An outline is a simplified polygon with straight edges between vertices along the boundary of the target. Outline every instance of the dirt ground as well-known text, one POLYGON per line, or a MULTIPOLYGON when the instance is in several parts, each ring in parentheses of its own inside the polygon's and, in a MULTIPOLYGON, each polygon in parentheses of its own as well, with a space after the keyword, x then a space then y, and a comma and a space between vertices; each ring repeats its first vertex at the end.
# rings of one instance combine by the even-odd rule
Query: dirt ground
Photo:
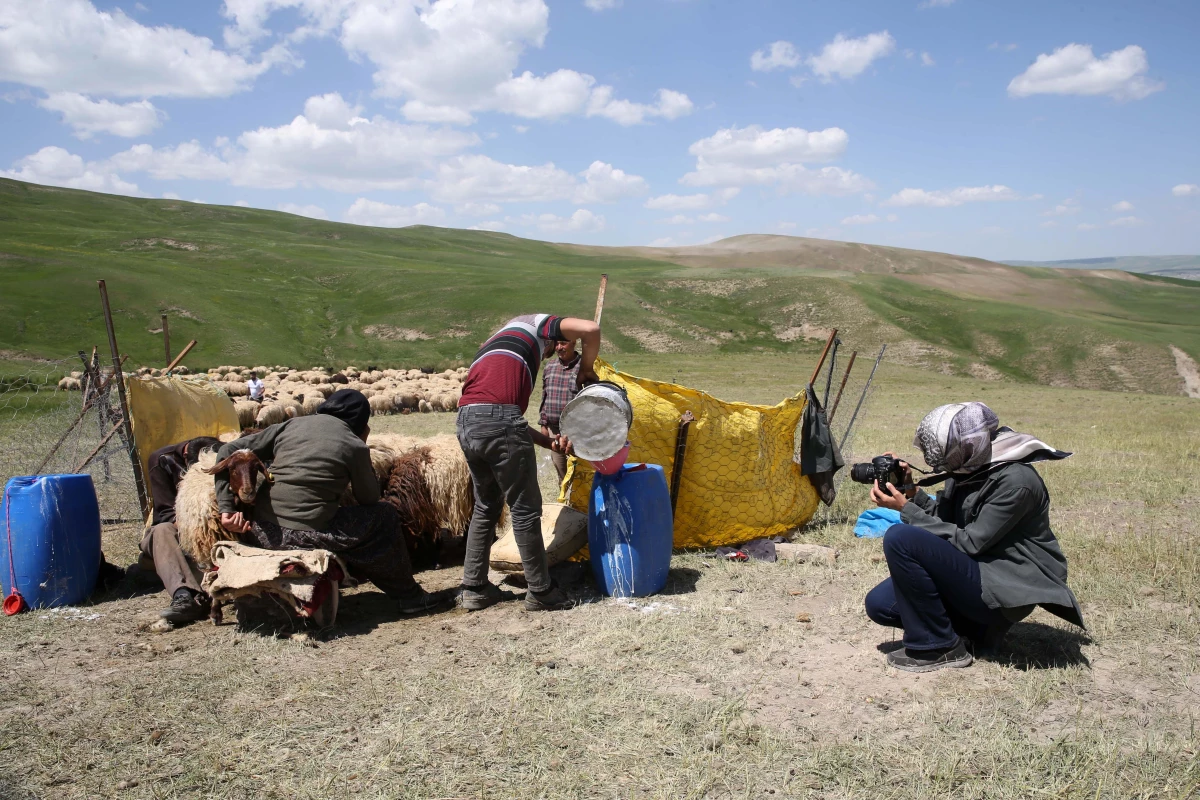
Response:
MULTIPOLYGON (((853 538, 849 523, 866 504, 865 489, 846 482, 837 503, 796 537, 838 547, 836 565, 728 563, 701 553, 676 554, 666 591, 642 600, 616 601, 597 595, 584 565, 555 568, 578 605, 569 612, 530 614, 515 600, 475 614, 456 611, 401 619, 369 584, 346 593, 335 632, 325 638, 264 636, 206 623, 158 634, 145 630, 166 600, 154 587, 134 580, 85 607, 36 612, 0 621, 0 798, 169 797, 655 798, 1194 797, 1200 789, 1195 721, 1200 714, 1200 546, 1200 507, 1194 476, 1200 457, 1200 406, 1185 398, 1122 395, 989 383, 897 369, 886 373, 854 449, 860 458, 893 446, 905 453, 917 420, 933 405, 958 399, 984 399, 1010 424, 1078 454, 1042 470, 1054 499, 1055 522, 1090 629, 1082 632, 1040 611, 1016 627, 998 654, 967 669, 915 676, 886 668, 883 657, 897 637, 864 618, 861 597, 886 574, 878 541, 853 538)), ((782 397, 782 386, 762 380, 764 364, 722 365, 673 361, 672 376, 727 397, 762 402, 782 397)), ((450 414, 380 420, 376 424, 425 434, 450 429, 450 414)), ((136 531, 112 528, 104 535, 110 556, 133 561, 136 531)), ((418 576, 427 589, 455 585, 461 573, 447 568, 418 576)), ((622 367, 654 375, 651 360, 622 367)))

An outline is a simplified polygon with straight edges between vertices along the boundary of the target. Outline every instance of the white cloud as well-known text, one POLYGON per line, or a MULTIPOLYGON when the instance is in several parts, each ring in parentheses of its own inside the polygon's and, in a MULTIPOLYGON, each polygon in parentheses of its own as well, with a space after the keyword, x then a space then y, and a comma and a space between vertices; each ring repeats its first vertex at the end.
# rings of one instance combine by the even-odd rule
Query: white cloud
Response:
POLYGON ((691 113, 695 106, 686 94, 664 89, 658 90, 656 103, 652 105, 636 103, 626 100, 612 99, 612 87, 600 86, 593 91, 587 107, 587 116, 599 116, 607 118, 624 126, 629 126, 643 123, 649 118, 660 118, 672 120, 691 113))
POLYGON ((465 155, 440 163, 431 193, 437 200, 459 204, 478 203, 543 202, 558 200, 570 200, 578 204, 610 203, 626 197, 644 194, 649 188, 644 178, 629 174, 604 162, 596 161, 579 174, 583 181, 550 163, 538 166, 530 166, 507 164, 482 155, 465 155))
POLYGON ((798 225, 794 222, 780 222, 777 227, 781 230, 794 230, 798 225))
POLYGON ((899 217, 895 214, 889 214, 885 217, 887 222, 894 222, 898 221, 899 217))
POLYGON ((1045 211, 1040 215, 1049 217, 1054 216, 1064 216, 1078 213, 1081 209, 1077 198, 1069 198, 1049 210, 1045 211))
POLYGON ((700 210, 719 205, 723 205, 738 195, 741 190, 736 187, 731 187, 708 194, 703 193, 687 195, 668 194, 649 198, 644 204, 644 208, 670 211, 685 210, 700 210))
POLYGON ((194 142, 156 149, 143 143, 108 159, 116 168, 126 171, 144 171, 159 179, 183 178, 231 181, 234 185, 273 188, 313 186, 344 192, 418 188, 439 158, 456 154, 480 141, 476 134, 400 123, 378 116, 369 120, 355 115, 359 111, 334 93, 308 99, 304 114, 279 127, 264 127, 241 134, 235 144, 220 141, 212 151, 194 142))
POLYGON ((1112 206, 1111 210, 1118 212, 1125 212, 1134 210, 1134 205, 1128 201, 1122 200, 1112 206))
POLYGON ((1200 185, 1194 184, 1178 184, 1172 188, 1172 194, 1177 197, 1182 197, 1200 195, 1200 185))
POLYGON ((14 169, 0 172, 2 177, 39 184, 135 196, 142 194, 136 184, 126 182, 109 166, 102 163, 85 163, 81 157, 56 146, 48 146, 15 162, 14 169))
POLYGON ((988 50, 1001 50, 1007 52, 1015 51, 1019 46, 1015 43, 1002 44, 999 42, 993 42, 988 46, 988 50))
POLYGON ((930 191, 914 188, 905 188, 884 201, 883 205, 905 207, 909 206, 950 207, 975 202, 1012 201, 1021 199, 1017 193, 1008 187, 1001 185, 975 187, 962 187, 949 190, 930 191))
POLYGON ((215 48, 211 40, 172 26, 146 27, 117 9, 103 13, 87 0, 38 0, 34 2, 11 1, 0 4, 0 80, 37 87, 51 93, 67 92, 116 97, 225 97, 248 88, 258 76, 287 56, 282 50, 272 50, 255 62, 215 48))
POLYGON ((469 227, 468 230, 497 231, 503 231, 506 227, 504 222, 497 220, 488 220, 469 227))
POLYGON ((324 209, 316 205, 312 204, 303 205, 291 203, 284 203, 277 206, 278 210, 286 213, 323 220, 328 220, 328 214, 324 209))
POLYGON ((697 220, 704 223, 722 223, 730 221, 730 217, 713 212, 705 214, 698 215, 697 220))
POLYGON ((620 7, 622 0, 584 0, 584 5, 591 10, 598 12, 615 8, 620 7))
POLYGON ((146 100, 121 104, 106 100, 95 101, 75 92, 55 92, 37 102, 40 107, 60 113, 64 123, 72 127, 75 135, 81 139, 87 139, 98 133, 107 133, 124 137, 133 137, 146 135, 158 127, 166 115, 146 100))
POLYGON ((954 4, 957 0, 923 0, 919 3, 918 8, 923 9, 942 7, 947 7, 954 4))
POLYGON ((1057 49, 1051 54, 1040 54, 1029 68, 1010 82, 1007 92, 1013 97, 1025 97, 1036 94, 1079 95, 1091 96, 1108 95, 1119 101, 1141 99, 1166 87, 1163 83, 1150 80, 1144 76, 1149 67, 1145 51, 1137 45, 1131 45, 1098 58, 1094 57, 1091 45, 1072 44, 1057 49))
POLYGON ((873 188, 870 181, 850 171, 835 167, 808 170, 802 162, 831 160, 844 152, 849 138, 843 129, 833 128, 812 132, 797 128, 765 130, 758 125, 743 128, 722 129, 712 136, 695 142, 688 151, 697 157, 696 170, 681 177, 681 183, 694 186, 723 186, 776 185, 781 190, 817 194, 850 194, 873 188))
POLYGON ((1113 227, 1135 227, 1143 224, 1143 220, 1135 216, 1125 216, 1110 220, 1106 225, 1113 227))
POLYGON ((250 202, 243 200, 236 200, 233 205, 237 207, 242 207, 247 208, 251 207, 250 202))
POLYGON ((795 68, 801 63, 801 57, 791 42, 781 40, 772 43, 764 49, 756 50, 751 56, 750 62, 752 70, 764 72, 780 69, 795 68))
POLYGON ((626 197, 645 194, 650 187, 643 177, 628 174, 606 163, 596 160, 587 169, 580 173, 585 182, 575 192, 574 202, 578 204, 611 203, 626 197))
POLYGON ((1099 226, 1094 224, 1088 223, 1081 223, 1076 226, 1077 231, 1088 231, 1095 230, 1099 228, 1099 226))
MULTIPOLYGON (((525 118, 554 119, 573 114, 604 116, 627 126, 654 117, 673 119, 693 110, 691 102, 684 94, 661 89, 653 105, 616 100, 611 86, 597 86, 594 76, 563 68, 541 76, 517 68, 526 49, 543 47, 548 30, 549 8, 544 0, 226 0, 224 13, 234 23, 226 29, 226 42, 241 47, 268 35, 267 22, 274 13, 287 8, 300 18, 300 25, 284 38, 295 43, 311 37, 334 37, 352 59, 371 63, 376 95, 403 100, 402 111, 408 121, 470 125, 476 112, 497 111, 525 118)), ((595 10, 616 6, 614 0, 587 0, 595 10)))
POLYGON ((578 209, 570 217, 562 217, 550 213, 522 215, 519 220, 520 224, 531 227, 535 227, 545 233, 580 232, 598 232, 604 230, 606 222, 604 216, 595 214, 587 209, 578 209))
POLYGON ((879 223, 880 219, 876 214, 868 214, 866 215, 852 215, 841 220, 841 225, 858 225, 879 223))
POLYGON ((497 215, 502 210, 500 205, 492 203, 478 203, 468 202, 456 206, 455 211, 461 215, 481 217, 497 215))
POLYGON ((936 62, 931 55, 927 52, 922 52, 920 57, 923 66, 930 67, 935 66, 936 62))
MULTIPOLYGON (((553 119, 580 112, 590 100, 595 78, 565 68, 540 78, 528 71, 516 77, 509 78, 495 87, 496 99, 492 105, 498 110, 525 118, 553 119)), ((611 87, 600 87, 611 97, 611 87)))
POLYGON ((689 148, 689 153, 708 163, 752 167, 770 166, 779 163, 794 163, 832 160, 843 154, 848 143, 848 136, 844 130, 836 127, 812 132, 798 128, 764 130, 761 126, 753 125, 743 128, 733 127, 719 130, 713 135, 692 144, 689 148))
POLYGON ((895 40, 886 30, 855 39, 848 38, 842 34, 838 34, 833 41, 825 45, 819 54, 809 57, 806 62, 815 74, 827 82, 837 77, 845 79, 853 78, 865 71, 872 62, 893 52, 895 48, 895 40))
POLYGON ((1059 227, 1060 223, 1056 220, 1048 220, 1039 224, 1039 227, 1046 229, 1051 229, 1059 227))
POLYGON ((677 214, 673 216, 660 221, 664 224, 678 225, 685 224, 692 224, 696 221, 693 218, 683 214, 677 214))
POLYGON ((432 196, 439 201, 456 203, 475 202, 505 203, 512 202, 540 202, 566 199, 572 196, 578 186, 574 176, 550 163, 538 166, 525 166, 502 163, 483 155, 465 155, 449 159, 438 166, 432 196))
POLYGON ((446 217, 446 213, 442 208, 422 202, 412 206, 392 205, 359 197, 348 209, 343 216, 344 221, 354 224, 377 227, 402 227, 419 224, 434 225, 442 223, 446 217))

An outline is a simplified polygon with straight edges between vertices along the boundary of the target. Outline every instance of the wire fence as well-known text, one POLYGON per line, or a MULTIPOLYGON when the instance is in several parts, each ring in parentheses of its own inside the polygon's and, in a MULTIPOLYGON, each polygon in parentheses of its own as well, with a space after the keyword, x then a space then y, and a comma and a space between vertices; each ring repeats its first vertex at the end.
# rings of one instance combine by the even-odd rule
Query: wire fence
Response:
POLYGON ((94 484, 104 525, 140 522, 141 513, 133 467, 134 448, 124 428, 116 381, 112 379, 112 367, 102 367, 97 358, 82 357, 40 362, 0 376, 0 484, 6 484, 11 477, 40 474, 90 474, 94 484))

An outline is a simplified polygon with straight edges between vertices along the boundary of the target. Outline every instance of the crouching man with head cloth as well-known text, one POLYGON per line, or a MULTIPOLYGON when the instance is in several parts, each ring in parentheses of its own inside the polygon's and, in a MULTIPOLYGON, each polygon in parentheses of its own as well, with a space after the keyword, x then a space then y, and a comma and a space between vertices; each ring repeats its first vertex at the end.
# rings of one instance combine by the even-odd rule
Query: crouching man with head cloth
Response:
POLYGON ((159 614, 173 624, 192 622, 209 616, 210 602, 200 585, 198 568, 180 547, 175 508, 178 485, 189 468, 196 463, 202 451, 219 446, 220 440, 210 437, 201 437, 155 450, 148 459, 148 479, 153 500, 152 525, 145 533, 140 545, 141 553, 153 560, 154 568, 171 600, 170 606, 159 614))
POLYGON ((369 431, 370 408, 367 398, 358 390, 342 389, 319 406, 314 415, 291 419, 222 446, 217 457, 222 462, 239 450, 248 449, 271 466, 272 481, 264 485, 255 501, 252 523, 237 511, 227 472, 216 473, 216 489, 221 525, 246 543, 270 550, 324 549, 340 557, 355 578, 370 581, 399 604, 400 613, 418 613, 453 601, 453 590, 428 594, 415 581, 397 510, 380 500, 380 490, 366 442, 369 431), (339 507, 339 499, 349 483, 358 506, 339 507))
POLYGON ((462 608, 471 611, 483 609, 506 597, 504 593, 487 579, 490 550, 504 502, 509 505, 515 542, 519 549, 528 588, 524 606, 529 610, 555 610, 570 607, 568 596, 551 581, 541 530, 542 499, 538 482, 534 443, 564 453, 570 445, 562 436, 550 437, 528 425, 524 417, 541 362, 554 354, 555 342, 582 339, 583 346, 577 379, 579 385, 596 380, 594 366, 601 340, 600 326, 587 320, 538 314, 516 317, 486 341, 475 357, 464 385, 457 418, 457 435, 470 471, 476 504, 468 531, 461 599, 462 608))
POLYGON ((888 529, 882 543, 891 576, 866 595, 866 615, 879 624, 904 629, 904 648, 888 654, 888 662, 900 670, 916 672, 969 665, 973 659, 967 640, 976 646, 995 646, 1012 625, 1040 606, 1068 621, 1083 627, 1080 606, 1067 584, 1067 561, 1050 527, 1048 490, 1031 463, 1070 456, 1029 435, 999 426, 997 415, 981 402, 944 405, 929 413, 919 426, 914 442, 931 468, 942 474, 921 482, 926 485, 945 480, 944 488, 933 498, 915 488, 908 465, 903 465, 906 494, 890 483, 872 488, 872 497, 879 506, 899 511, 902 522, 888 529))

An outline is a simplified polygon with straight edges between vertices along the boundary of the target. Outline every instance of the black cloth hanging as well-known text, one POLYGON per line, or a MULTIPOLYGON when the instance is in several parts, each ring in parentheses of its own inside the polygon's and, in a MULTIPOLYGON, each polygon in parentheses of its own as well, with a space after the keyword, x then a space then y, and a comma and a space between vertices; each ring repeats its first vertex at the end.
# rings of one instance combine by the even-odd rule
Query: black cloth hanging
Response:
POLYGON ((825 412, 818 399, 813 386, 809 385, 806 390, 807 400, 803 413, 800 428, 800 460, 801 474, 809 477, 825 505, 832 505, 837 496, 833 478, 836 472, 843 467, 845 462, 830 429, 825 412))

